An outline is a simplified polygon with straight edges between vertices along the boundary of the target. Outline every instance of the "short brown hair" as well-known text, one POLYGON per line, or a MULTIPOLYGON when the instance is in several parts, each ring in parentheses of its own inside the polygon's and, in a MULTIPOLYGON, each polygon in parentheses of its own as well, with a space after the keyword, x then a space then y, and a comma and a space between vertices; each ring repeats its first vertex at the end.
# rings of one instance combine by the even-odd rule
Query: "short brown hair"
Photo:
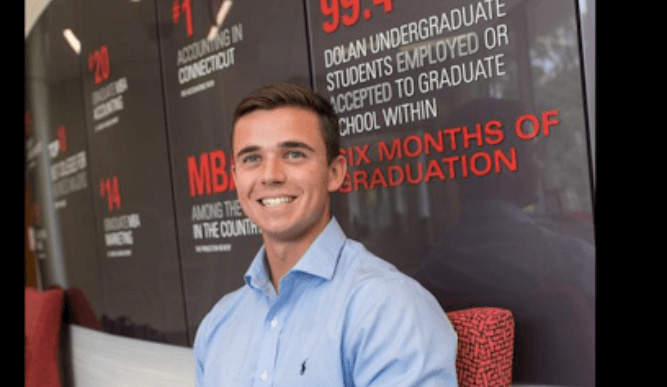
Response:
POLYGON ((282 82, 264 86, 252 92, 239 102, 234 112, 230 140, 233 148, 234 127, 240 118, 256 110, 268 110, 288 106, 304 108, 317 114, 320 120, 320 127, 327 152, 327 162, 331 163, 340 153, 340 134, 338 128, 338 117, 330 102, 312 90, 295 84, 282 82))

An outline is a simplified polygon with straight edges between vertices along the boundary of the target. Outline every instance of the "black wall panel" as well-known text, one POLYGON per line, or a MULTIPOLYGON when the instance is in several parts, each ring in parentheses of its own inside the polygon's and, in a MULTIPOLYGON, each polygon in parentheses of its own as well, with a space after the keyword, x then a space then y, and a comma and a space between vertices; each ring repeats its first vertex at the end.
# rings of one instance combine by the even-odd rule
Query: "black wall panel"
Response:
POLYGON ((105 303, 104 324, 114 331, 130 330, 147 331, 147 337, 182 344, 188 344, 185 322, 168 150, 155 5, 153 1, 130 2, 86 1, 79 2, 81 21, 81 66, 83 78, 83 94, 89 142, 91 182, 95 189, 93 194, 97 228, 98 253, 101 261, 105 303))
POLYGON ((90 161, 82 95, 82 82, 78 56, 62 37, 65 29, 79 30, 79 26, 71 0, 61 0, 50 4, 33 30, 26 47, 26 119, 29 123, 26 152, 29 156, 26 165, 33 205, 39 224, 32 233, 39 247, 43 249, 40 261, 41 277, 44 286, 59 285, 67 282, 67 287, 83 289, 94 313, 101 314, 104 310, 94 220, 89 169, 90 161), (38 155, 32 151, 37 148, 41 150, 38 155), (55 265, 61 259, 64 265, 55 265))

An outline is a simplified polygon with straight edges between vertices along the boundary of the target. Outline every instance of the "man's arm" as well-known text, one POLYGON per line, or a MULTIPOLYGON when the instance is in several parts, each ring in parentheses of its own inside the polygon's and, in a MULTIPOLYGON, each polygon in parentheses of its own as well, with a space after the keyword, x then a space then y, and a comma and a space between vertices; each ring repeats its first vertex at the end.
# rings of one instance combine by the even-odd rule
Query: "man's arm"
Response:
POLYGON ((349 320, 344 339, 346 385, 365 386, 390 386, 448 387, 457 386, 456 370, 457 336, 451 324, 440 306, 433 296, 414 280, 406 276, 399 275, 388 278, 376 278, 363 285, 350 301, 347 311, 349 320))
POLYGON ((205 341, 204 336, 209 332, 204 332, 203 322, 199 327, 196 334, 194 343, 193 348, 193 355, 195 359, 195 383, 196 387, 204 387, 204 376, 203 361, 204 355, 203 353, 205 349, 204 344, 205 341))

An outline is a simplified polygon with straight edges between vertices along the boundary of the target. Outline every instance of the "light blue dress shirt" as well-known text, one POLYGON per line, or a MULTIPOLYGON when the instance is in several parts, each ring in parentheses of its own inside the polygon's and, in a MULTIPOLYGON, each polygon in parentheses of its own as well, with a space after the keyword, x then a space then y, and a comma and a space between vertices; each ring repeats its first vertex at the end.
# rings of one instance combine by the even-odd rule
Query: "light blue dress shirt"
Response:
POLYGON ((281 279, 278 295, 271 283, 264 248, 260 248, 245 276, 246 285, 224 296, 205 317, 198 329, 194 345, 196 365, 196 387, 288 386, 324 387, 329 386, 399 386, 440 387, 457 386, 455 362, 456 358, 457 336, 444 312, 434 297, 417 282, 365 249, 360 243, 346 238, 336 219, 332 218, 330 222, 294 267, 281 279))

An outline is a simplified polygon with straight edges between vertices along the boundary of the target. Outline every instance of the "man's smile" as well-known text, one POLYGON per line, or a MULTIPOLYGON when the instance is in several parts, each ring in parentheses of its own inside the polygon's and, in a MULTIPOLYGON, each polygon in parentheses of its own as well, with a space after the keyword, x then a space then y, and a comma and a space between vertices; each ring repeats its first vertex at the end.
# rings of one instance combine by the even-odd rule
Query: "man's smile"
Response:
POLYGON ((281 196, 279 197, 273 197, 265 198, 258 200, 262 205, 269 207, 273 207, 280 206, 280 205, 292 202, 295 198, 291 196, 281 196))

